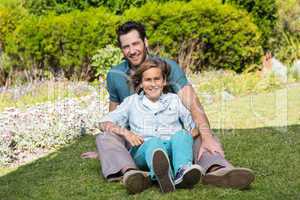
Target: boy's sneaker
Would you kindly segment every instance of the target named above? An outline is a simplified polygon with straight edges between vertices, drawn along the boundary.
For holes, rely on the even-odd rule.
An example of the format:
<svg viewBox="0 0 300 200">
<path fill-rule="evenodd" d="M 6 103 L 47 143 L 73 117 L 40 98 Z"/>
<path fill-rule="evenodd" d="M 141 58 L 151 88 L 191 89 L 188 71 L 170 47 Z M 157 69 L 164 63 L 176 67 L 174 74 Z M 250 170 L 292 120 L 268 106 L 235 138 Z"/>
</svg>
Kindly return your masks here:
<svg viewBox="0 0 300 200">
<path fill-rule="evenodd" d="M 128 192 L 128 193 L 133 194 L 139 193 L 148 188 L 152 185 L 152 182 L 147 172 L 142 171 L 138 170 L 130 170 L 125 173 L 123 179 L 123 183 L 126 188 Z"/>
<path fill-rule="evenodd" d="M 221 187 L 234 188 L 239 189 L 243 189 L 248 188 L 255 178 L 253 171 L 247 168 L 238 168 L 224 167 L 212 172 L 207 173 L 203 178 L 202 180 L 203 184 L 208 184 Z"/>
<path fill-rule="evenodd" d="M 176 188 L 192 188 L 193 186 L 199 182 L 202 174 L 202 168 L 198 165 L 193 165 L 189 166 L 185 166 L 179 169 L 175 177 L 175 184 Z"/>
<path fill-rule="evenodd" d="M 171 176 L 170 169 L 170 165 L 169 161 L 168 156 L 162 149 L 156 149 L 153 154 L 152 163 L 153 169 L 162 193 L 172 192 L 175 191 L 175 187 Z"/>
</svg>

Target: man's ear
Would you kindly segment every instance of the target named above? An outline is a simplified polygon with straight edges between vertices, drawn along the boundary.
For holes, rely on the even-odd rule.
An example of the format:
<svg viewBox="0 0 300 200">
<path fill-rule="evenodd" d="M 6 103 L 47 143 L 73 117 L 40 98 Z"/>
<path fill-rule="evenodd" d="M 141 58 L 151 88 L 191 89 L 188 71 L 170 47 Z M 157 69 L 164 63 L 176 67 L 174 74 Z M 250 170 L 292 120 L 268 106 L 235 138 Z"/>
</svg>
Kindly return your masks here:
<svg viewBox="0 0 300 200">
<path fill-rule="evenodd" d="M 147 50 L 149 47 L 147 38 L 145 36 L 144 43 Z"/>
</svg>

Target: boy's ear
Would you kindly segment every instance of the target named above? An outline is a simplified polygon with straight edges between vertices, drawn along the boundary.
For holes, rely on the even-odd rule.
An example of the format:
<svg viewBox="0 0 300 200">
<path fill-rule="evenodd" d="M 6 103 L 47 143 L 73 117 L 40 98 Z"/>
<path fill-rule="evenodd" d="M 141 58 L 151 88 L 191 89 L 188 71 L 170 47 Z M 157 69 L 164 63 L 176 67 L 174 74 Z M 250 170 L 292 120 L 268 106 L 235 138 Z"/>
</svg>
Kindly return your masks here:
<svg viewBox="0 0 300 200">
<path fill-rule="evenodd" d="M 167 84 L 166 78 L 165 80 L 164 78 L 163 86 L 166 86 Z"/>
</svg>

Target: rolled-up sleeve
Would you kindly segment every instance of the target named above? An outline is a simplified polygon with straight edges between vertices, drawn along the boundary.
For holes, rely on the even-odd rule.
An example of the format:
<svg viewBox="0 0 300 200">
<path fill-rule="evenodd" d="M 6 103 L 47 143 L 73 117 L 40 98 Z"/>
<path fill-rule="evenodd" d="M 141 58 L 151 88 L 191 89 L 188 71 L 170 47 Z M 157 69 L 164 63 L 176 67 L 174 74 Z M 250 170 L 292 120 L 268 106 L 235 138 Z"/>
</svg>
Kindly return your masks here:
<svg viewBox="0 0 300 200">
<path fill-rule="evenodd" d="M 120 103 L 120 100 L 117 93 L 117 89 L 115 87 L 116 84 L 114 82 L 113 73 L 111 70 L 109 73 L 108 71 L 106 82 L 107 86 L 107 90 L 109 94 L 109 97 L 110 101 L 116 102 Z"/>
<path fill-rule="evenodd" d="M 110 112 L 103 117 L 101 118 L 100 123 L 103 122 L 112 122 L 122 127 L 127 127 L 128 125 L 130 102 L 132 98 L 128 97 L 124 99 L 124 100 L 114 111 Z"/>
<path fill-rule="evenodd" d="M 168 80 L 169 84 L 173 91 L 173 92 L 178 93 L 178 91 L 184 87 L 185 85 L 189 84 L 189 83 L 184 72 L 181 68 L 176 62 L 169 60 L 167 61 L 171 68 L 170 74 L 168 78 Z"/>
<path fill-rule="evenodd" d="M 192 118 L 192 116 L 189 110 L 184 106 L 179 97 L 178 96 L 179 112 L 179 117 L 182 123 L 183 123 L 184 129 L 188 130 L 186 131 L 191 131 L 192 129 L 196 127 L 194 122 Z"/>
</svg>

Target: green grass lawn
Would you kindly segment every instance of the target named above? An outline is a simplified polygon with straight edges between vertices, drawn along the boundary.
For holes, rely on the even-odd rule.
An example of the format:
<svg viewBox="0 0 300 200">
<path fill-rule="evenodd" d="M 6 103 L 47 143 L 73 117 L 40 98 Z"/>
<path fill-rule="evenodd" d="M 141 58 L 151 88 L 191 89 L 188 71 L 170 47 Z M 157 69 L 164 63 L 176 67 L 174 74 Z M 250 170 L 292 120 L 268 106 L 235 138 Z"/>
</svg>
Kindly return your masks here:
<svg viewBox="0 0 300 200">
<path fill-rule="evenodd" d="M 185 199 L 226 199 L 230 200 L 235 199 L 271 199 L 289 199 L 294 200 L 300 198 L 300 172 L 299 168 L 300 160 L 300 125 L 289 126 L 287 132 L 278 132 L 273 128 L 241 129 L 237 129 L 234 134 L 230 133 L 219 135 L 225 147 L 227 158 L 237 165 L 248 167 L 254 170 L 256 176 L 256 180 L 250 189 L 243 191 L 218 188 L 197 184 L 195 188 L 191 190 L 178 190 L 171 194 L 160 194 L 158 187 L 153 187 L 140 194 L 134 195 L 128 195 L 126 191 L 122 185 L 118 183 L 106 183 L 99 173 L 100 166 L 99 162 L 95 160 L 84 160 L 79 157 L 80 153 L 89 150 L 94 149 L 94 138 L 91 136 L 86 136 L 77 141 L 73 144 L 32 163 L 21 167 L 14 171 L 5 175 L 0 178 L 0 200 L 19 200 L 51 199 L 55 200 L 66 199 L 80 200 L 85 199 Z"/>
<path fill-rule="evenodd" d="M 213 104 L 205 107 L 215 131 L 220 138 L 225 150 L 227 159 L 235 165 L 252 168 L 257 178 L 250 189 L 243 191 L 219 188 L 197 184 L 193 190 L 178 190 L 171 194 L 160 194 L 158 187 L 153 187 L 140 194 L 134 195 L 129 195 L 120 183 L 106 183 L 100 174 L 100 163 L 95 160 L 84 160 L 80 158 L 80 153 L 96 149 L 93 136 L 85 136 L 72 144 L 52 154 L 16 169 L 0 169 L 0 200 L 28 200 L 51 199 L 55 200 L 72 199 L 178 199 L 201 199 L 205 200 L 226 199 L 230 200 L 237 199 L 262 199 L 289 199 L 293 200 L 300 199 L 300 100 L 300 87 L 296 85 L 270 93 L 261 94 L 237 98 L 232 101 Z"/>
</svg>

